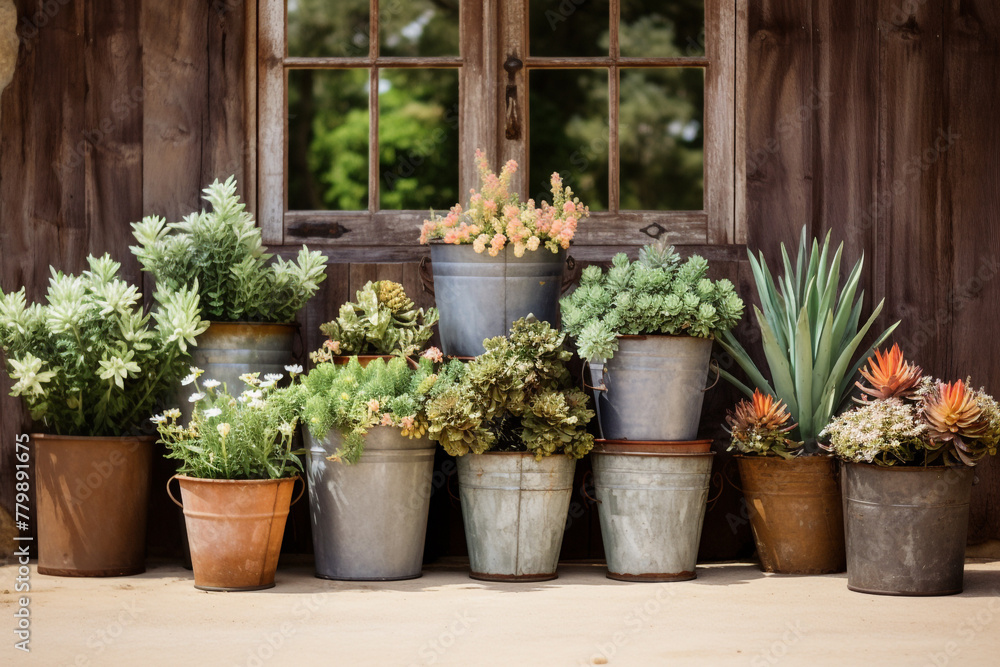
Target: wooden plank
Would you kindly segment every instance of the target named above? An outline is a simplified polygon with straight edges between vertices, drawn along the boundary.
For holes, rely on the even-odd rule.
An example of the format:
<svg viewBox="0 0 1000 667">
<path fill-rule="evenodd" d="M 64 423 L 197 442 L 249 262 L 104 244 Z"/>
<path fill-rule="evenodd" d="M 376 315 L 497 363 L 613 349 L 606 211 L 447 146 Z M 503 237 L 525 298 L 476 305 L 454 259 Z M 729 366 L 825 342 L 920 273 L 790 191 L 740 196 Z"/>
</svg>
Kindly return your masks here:
<svg viewBox="0 0 1000 667">
<path fill-rule="evenodd" d="M 243 103 L 244 133 L 243 138 L 243 167 L 244 173 L 242 187 L 248 211 L 256 217 L 258 193 L 257 180 L 257 134 L 258 130 L 257 119 L 258 90 L 257 53 L 257 34 L 258 30 L 257 1 L 244 3 L 244 39 L 245 47 L 243 61 Z"/>
<path fill-rule="evenodd" d="M 748 69 L 748 3 L 737 3 L 735 96 L 735 138 L 734 151 L 735 173 L 734 202 L 735 215 L 734 224 L 734 242 L 746 244 L 747 239 L 747 95 L 750 73 Z"/>
<path fill-rule="evenodd" d="M 285 34 L 285 0 L 258 0 L 257 67 L 258 76 L 257 141 L 258 148 L 257 175 L 258 198 L 257 203 L 257 217 L 264 243 L 280 244 L 283 240 L 284 214 L 286 207 L 285 189 L 287 104 L 285 74 L 281 66 L 282 61 L 286 55 Z"/>
<path fill-rule="evenodd" d="M 34 98 L 35 62 L 39 49 L 47 47 L 40 33 L 31 39 L 23 38 L 12 80 L 0 98 L 0 248 L 0 286 L 6 291 L 15 291 L 27 285 L 29 299 L 37 299 L 43 292 L 43 285 L 34 285 L 35 267 L 35 249 L 31 212 L 34 198 L 32 168 L 36 161 L 35 122 L 45 128 L 47 120 Z M 29 417 L 20 398 L 9 396 L 13 382 L 4 371 L 0 376 L 0 489 L 0 505 L 13 516 L 15 508 L 15 487 L 14 482 L 16 437 L 28 431 Z M 37 10 L 37 0 L 19 0 L 17 4 L 18 16 L 32 16 Z M 34 509 L 36 505 L 33 494 L 30 499 L 29 531 L 21 534 L 33 537 L 37 535 Z M 32 552 L 37 557 L 37 547 L 31 546 Z"/>
<path fill-rule="evenodd" d="M 994 396 L 1000 395 L 1000 349 L 994 344 L 984 344 L 984 338 L 1000 326 L 1000 230 L 996 223 L 996 212 L 1000 207 L 1000 126 L 996 121 L 996 106 L 1000 96 L 1000 5 L 989 0 L 972 0 L 953 6 L 953 14 L 948 17 L 945 47 L 946 112 L 947 128 L 956 142 L 945 158 L 946 170 L 943 191 L 950 196 L 951 241 L 954 259 L 951 280 L 953 321 L 946 324 L 951 333 L 952 352 L 949 377 L 971 376 L 976 386 L 984 386 Z M 978 482 L 973 488 L 969 540 L 973 543 L 1000 539 L 1000 466 L 992 458 L 976 467 Z M 1000 544 L 994 542 L 990 556 L 1000 557 Z M 925 317 L 934 317 L 933 313 L 924 312 Z"/>
<path fill-rule="evenodd" d="M 132 240 L 130 223 L 141 219 L 143 211 L 142 161 L 144 97 L 142 58 L 139 29 L 140 21 L 140 6 L 127 0 L 116 0 L 104 6 L 89 2 L 85 7 L 87 47 L 84 54 L 86 77 L 85 114 L 87 127 L 101 137 L 85 157 L 86 200 L 84 205 L 85 226 L 81 231 L 86 238 L 82 246 L 95 255 L 107 252 L 122 264 L 122 277 L 132 283 L 141 282 L 139 264 L 127 247 Z"/>
<path fill-rule="evenodd" d="M 902 8 L 887 0 L 880 3 L 878 18 L 881 26 L 879 108 L 880 157 L 878 219 L 875 268 L 885 285 L 887 319 L 903 321 L 894 339 L 929 373 L 941 376 L 948 370 L 951 345 L 949 283 L 952 234 L 949 221 L 942 209 L 948 203 L 940 188 L 944 159 L 949 153 L 934 148 L 946 125 L 942 100 L 945 96 L 943 62 L 944 3 L 928 3 Z"/>
<path fill-rule="evenodd" d="M 812 211 L 813 233 L 820 237 L 832 229 L 835 242 L 844 241 L 844 275 L 859 257 L 866 256 L 866 270 L 860 280 L 870 306 L 882 297 L 875 288 L 878 270 L 874 253 L 878 231 L 878 89 L 879 85 L 877 5 L 866 0 L 846 0 L 835 3 L 813 0 L 814 84 L 813 91 L 805 102 L 814 114 L 813 149 L 813 190 Z"/>
<path fill-rule="evenodd" d="M 185 214 L 202 209 L 201 190 L 205 184 L 202 169 L 202 148 L 207 120 L 207 92 L 209 83 L 206 53 L 208 46 L 207 30 L 209 3 L 188 3 L 182 6 L 161 2 L 146 2 L 142 5 L 141 28 L 144 98 L 142 165 L 144 214 L 164 215 L 169 220 L 177 220 Z"/>
<path fill-rule="evenodd" d="M 491 164 L 496 160 L 498 131 L 496 116 L 489 112 L 493 105 L 489 102 L 496 93 L 498 70 L 496 64 L 499 60 L 497 31 L 491 27 L 495 25 L 498 9 L 496 0 L 483 0 L 479 2 L 464 2 L 460 4 L 460 39 L 463 64 L 459 77 L 459 104 L 461 110 L 459 124 L 459 192 L 466 193 L 471 189 L 478 186 L 478 176 L 473 154 L 482 148 Z"/>
<path fill-rule="evenodd" d="M 207 125 L 202 157 L 202 172 L 205 185 L 216 179 L 225 180 L 231 175 L 237 177 L 238 193 L 244 200 L 249 200 L 246 184 L 244 137 L 246 133 L 244 96 L 246 92 L 244 74 L 246 63 L 256 58 L 247 57 L 244 12 L 247 2 L 213 2 L 208 13 L 207 87 Z"/>
<path fill-rule="evenodd" d="M 528 112 L 528 70 L 523 66 L 511 76 L 501 68 L 508 58 L 516 58 L 524 62 L 529 52 L 528 41 L 528 0 L 508 0 L 499 4 L 499 49 L 495 62 L 486 61 L 486 69 L 495 69 L 500 80 L 494 91 L 496 95 L 495 110 L 497 121 L 496 144 L 498 148 L 496 153 L 498 160 L 490 165 L 497 169 L 508 160 L 514 159 L 520 167 L 511 180 L 511 190 L 517 192 L 529 192 L 530 165 L 528 161 L 528 149 L 530 138 L 530 128 Z M 516 138 L 508 139 L 505 133 L 508 116 L 517 116 L 521 131 Z M 508 101 L 507 90 L 512 85 L 517 91 L 516 102 L 512 99 Z M 490 28 L 488 24 L 484 29 L 488 33 Z"/>
<path fill-rule="evenodd" d="M 704 208 L 708 214 L 707 238 L 710 243 L 731 243 L 734 239 L 734 189 L 735 167 L 734 143 L 735 109 L 735 56 L 736 8 L 732 0 L 707 0 L 705 4 L 706 48 L 710 63 L 705 72 L 704 163 Z"/>
<path fill-rule="evenodd" d="M 812 113 L 803 103 L 812 87 L 811 20 L 809 5 L 798 0 L 763 0 L 749 6 L 747 70 L 753 78 L 747 86 L 747 121 L 746 136 L 748 243 L 753 248 L 761 248 L 769 258 L 776 258 L 779 241 L 792 242 L 797 241 L 801 225 L 810 223 L 812 180 Z"/>
<path fill-rule="evenodd" d="M 635 68 L 694 67 L 707 67 L 712 59 L 708 57 L 621 57 L 617 58 L 600 56 L 593 57 L 555 56 L 550 57 L 530 56 L 525 59 L 525 65 L 530 68 L 565 69 L 607 68 L 617 64 L 622 67 Z"/>
<path fill-rule="evenodd" d="M 418 56 L 396 57 L 343 58 L 331 57 L 307 57 L 296 56 L 284 58 L 284 69 L 367 69 L 373 67 L 401 69 L 414 68 L 457 68 L 462 66 L 464 61 L 463 57 L 436 57 Z"/>
<path fill-rule="evenodd" d="M 356 292 L 364 287 L 367 282 L 378 280 L 378 270 L 379 264 L 373 263 L 352 263 L 350 265 L 348 285 L 349 283 L 349 298 L 353 299 Z"/>
</svg>

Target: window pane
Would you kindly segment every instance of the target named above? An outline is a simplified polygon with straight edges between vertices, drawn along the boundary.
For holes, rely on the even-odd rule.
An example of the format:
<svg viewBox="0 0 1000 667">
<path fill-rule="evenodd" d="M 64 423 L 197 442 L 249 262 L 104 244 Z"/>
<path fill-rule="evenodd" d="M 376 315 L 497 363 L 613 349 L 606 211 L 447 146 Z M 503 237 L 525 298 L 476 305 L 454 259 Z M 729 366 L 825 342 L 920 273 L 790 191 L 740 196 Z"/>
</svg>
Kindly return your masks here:
<svg viewBox="0 0 1000 667">
<path fill-rule="evenodd" d="M 619 39 L 621 55 L 639 57 L 696 57 L 705 55 L 704 25 L 705 21 L 704 0 L 621 0 L 621 9 Z"/>
<path fill-rule="evenodd" d="M 532 56 L 609 56 L 609 0 L 530 0 L 530 42 L 529 51 Z"/>
<path fill-rule="evenodd" d="M 530 195 L 538 202 L 543 199 L 551 202 L 549 179 L 552 173 L 558 171 L 566 185 L 571 186 L 578 197 L 594 211 L 606 210 L 608 203 L 608 75 L 606 70 L 531 70 L 530 75 L 530 138 L 529 159 Z"/>
<path fill-rule="evenodd" d="M 368 70 L 292 70 L 288 72 L 288 204 L 290 210 L 368 210 L 368 147 L 369 143 L 368 98 Z"/>
<path fill-rule="evenodd" d="M 453 69 L 385 69 L 380 72 L 379 114 L 380 192 L 380 209 L 445 209 L 458 202 L 458 71 Z"/>
<path fill-rule="evenodd" d="M 380 53 L 384 56 L 459 56 L 459 0 L 380 0 L 379 20 L 381 36 Z"/>
<path fill-rule="evenodd" d="M 704 70 L 696 68 L 682 69 L 622 69 L 620 77 L 620 107 L 619 124 L 621 209 L 658 210 L 703 210 L 704 176 L 703 124 L 704 112 Z"/>
<path fill-rule="evenodd" d="M 287 50 L 289 56 L 316 57 L 366 57 L 369 52 L 369 35 L 370 29 L 369 0 L 286 0 L 287 22 Z"/>
</svg>

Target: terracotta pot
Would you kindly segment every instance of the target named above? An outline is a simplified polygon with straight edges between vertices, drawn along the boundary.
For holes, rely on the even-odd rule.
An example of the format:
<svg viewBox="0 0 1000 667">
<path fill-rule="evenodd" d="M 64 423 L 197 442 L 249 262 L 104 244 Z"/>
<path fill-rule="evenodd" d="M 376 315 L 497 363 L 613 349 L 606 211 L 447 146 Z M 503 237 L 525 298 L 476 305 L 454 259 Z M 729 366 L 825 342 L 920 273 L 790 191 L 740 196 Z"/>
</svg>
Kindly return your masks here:
<svg viewBox="0 0 1000 667">
<path fill-rule="evenodd" d="M 181 489 L 181 503 L 170 493 L 169 480 L 167 488 L 172 500 L 183 508 L 189 543 L 196 588 L 211 591 L 242 591 L 259 590 L 273 587 L 275 574 L 294 484 L 299 477 L 262 480 L 225 480 L 205 479 L 176 475 Z"/>
<path fill-rule="evenodd" d="M 747 510 L 763 571 L 788 574 L 822 574 L 845 572 L 846 562 L 843 510 L 837 462 L 830 456 L 805 456 L 787 460 L 779 457 L 737 456 Z"/>
<path fill-rule="evenodd" d="M 64 436 L 34 434 L 37 494 L 39 573 L 60 576 L 126 576 L 144 572 L 146 523 L 154 437 L 98 437 Z"/>
</svg>

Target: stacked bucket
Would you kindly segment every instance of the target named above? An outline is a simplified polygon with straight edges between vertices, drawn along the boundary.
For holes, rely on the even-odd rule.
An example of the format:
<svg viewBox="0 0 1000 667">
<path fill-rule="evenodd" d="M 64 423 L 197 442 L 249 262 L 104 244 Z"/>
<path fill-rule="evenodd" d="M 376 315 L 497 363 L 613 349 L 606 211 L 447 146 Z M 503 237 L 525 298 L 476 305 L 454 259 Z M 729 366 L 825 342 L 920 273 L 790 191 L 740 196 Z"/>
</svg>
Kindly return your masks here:
<svg viewBox="0 0 1000 667">
<path fill-rule="evenodd" d="M 710 440 L 696 441 L 712 346 L 712 339 L 658 335 L 654 336 L 624 336 L 619 339 L 619 350 L 605 364 L 590 362 L 590 376 L 603 437 L 596 442 L 591 454 L 600 522 L 610 579 L 659 582 L 695 579 L 695 567 L 708 496 L 713 456 Z"/>
</svg>

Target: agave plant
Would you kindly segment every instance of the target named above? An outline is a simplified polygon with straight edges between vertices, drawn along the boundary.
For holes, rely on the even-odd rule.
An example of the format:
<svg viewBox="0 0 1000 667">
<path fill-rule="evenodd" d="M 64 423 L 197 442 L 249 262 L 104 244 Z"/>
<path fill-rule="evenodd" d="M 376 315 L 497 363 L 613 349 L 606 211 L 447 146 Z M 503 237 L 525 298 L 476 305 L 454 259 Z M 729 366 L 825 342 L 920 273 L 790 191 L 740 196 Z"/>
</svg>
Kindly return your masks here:
<svg viewBox="0 0 1000 667">
<path fill-rule="evenodd" d="M 783 243 L 781 247 L 784 273 L 775 280 L 761 252 L 758 258 L 748 252 L 762 308 L 754 307 L 771 381 L 757 367 L 732 333 L 725 330 L 719 332 L 719 342 L 745 372 L 753 387 L 786 403 L 792 419 L 798 423 L 799 438 L 813 451 L 819 433 L 849 398 L 853 379 L 864 359 L 887 338 L 899 323 L 895 323 L 882 332 L 864 355 L 855 353 L 882 310 L 882 301 L 859 328 L 865 292 L 857 293 L 864 259 L 856 261 L 841 291 L 840 278 L 843 244 L 831 255 L 830 233 L 821 246 L 814 238 L 810 252 L 806 230 L 803 226 L 794 267 Z M 723 370 L 723 377 L 751 397 L 754 390 Z"/>
<path fill-rule="evenodd" d="M 922 397 L 920 412 L 928 427 L 928 437 L 933 448 L 938 448 L 947 444 L 952 444 L 954 453 L 965 465 L 972 465 L 986 453 L 980 443 L 989 425 L 988 419 L 981 406 L 977 392 L 964 381 L 958 380 L 951 383 L 937 381 Z"/>
<path fill-rule="evenodd" d="M 875 358 L 868 358 L 869 366 L 860 370 L 860 374 L 870 384 L 866 385 L 861 382 L 854 383 L 864 394 L 860 402 L 864 402 L 869 396 L 875 399 L 902 398 L 909 398 L 913 396 L 922 378 L 922 368 L 907 362 L 897 343 L 885 354 L 880 350 L 875 350 Z"/>
<path fill-rule="evenodd" d="M 743 400 L 728 414 L 726 419 L 732 439 L 730 450 L 735 449 L 743 453 L 764 455 L 775 454 L 784 458 L 792 458 L 801 445 L 788 437 L 788 433 L 794 430 L 796 426 L 787 410 L 787 406 L 780 400 L 754 389 L 753 398 Z"/>
</svg>

